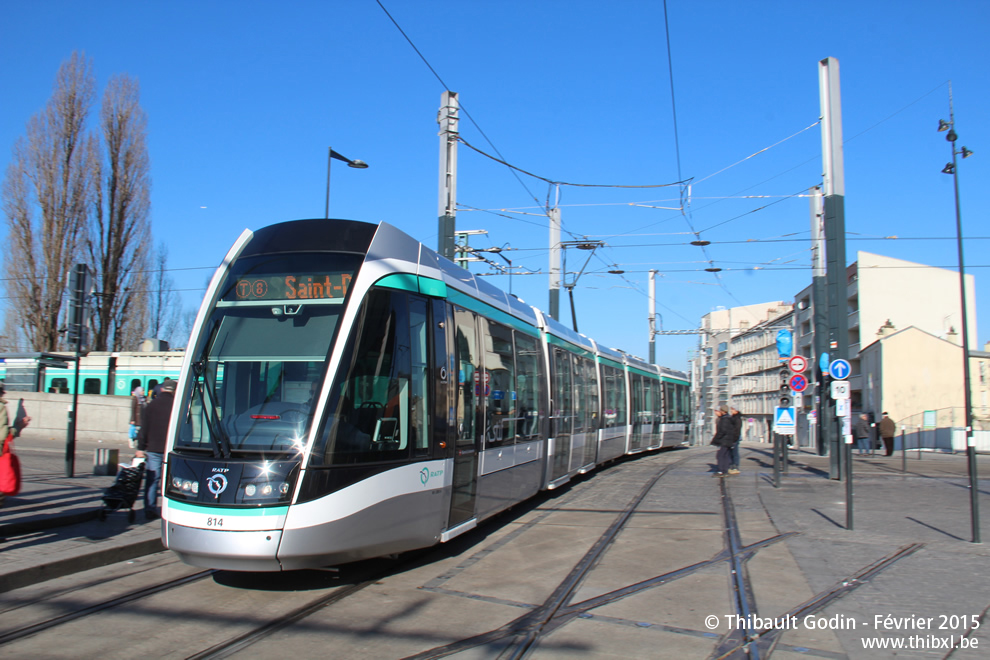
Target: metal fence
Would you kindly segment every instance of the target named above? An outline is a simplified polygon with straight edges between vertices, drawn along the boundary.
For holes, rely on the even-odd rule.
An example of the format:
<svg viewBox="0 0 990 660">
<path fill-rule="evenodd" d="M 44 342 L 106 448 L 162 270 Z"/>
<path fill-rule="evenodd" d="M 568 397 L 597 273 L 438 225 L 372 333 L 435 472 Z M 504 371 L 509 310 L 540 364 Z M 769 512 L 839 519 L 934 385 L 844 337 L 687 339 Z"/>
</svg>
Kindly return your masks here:
<svg viewBox="0 0 990 660">
<path fill-rule="evenodd" d="M 964 408 L 958 407 L 925 411 L 897 421 L 897 434 L 895 438 L 895 449 L 899 451 L 902 447 L 908 451 L 965 452 L 967 448 L 966 425 Z M 974 417 L 972 433 L 976 451 L 990 453 L 990 420 Z"/>
</svg>

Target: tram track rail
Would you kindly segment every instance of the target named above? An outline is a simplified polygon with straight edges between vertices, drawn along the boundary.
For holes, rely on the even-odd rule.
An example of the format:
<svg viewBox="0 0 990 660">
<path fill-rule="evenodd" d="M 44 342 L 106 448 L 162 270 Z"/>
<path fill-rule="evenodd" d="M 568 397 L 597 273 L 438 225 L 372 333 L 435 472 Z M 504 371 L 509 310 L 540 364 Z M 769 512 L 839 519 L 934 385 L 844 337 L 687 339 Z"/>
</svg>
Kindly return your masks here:
<svg viewBox="0 0 990 660">
<path fill-rule="evenodd" d="M 734 605 L 737 613 L 746 623 L 743 628 L 733 628 L 721 641 L 716 651 L 716 656 L 734 660 L 745 660 L 743 654 L 751 660 L 760 660 L 759 648 L 748 648 L 747 643 L 756 637 L 756 631 L 751 624 L 753 614 L 757 611 L 754 593 L 746 562 L 753 552 L 744 552 L 730 489 L 725 479 L 718 479 L 725 531 L 726 547 L 730 569 Z"/>
<path fill-rule="evenodd" d="M 446 546 L 436 546 L 420 551 L 409 553 L 396 561 L 389 560 L 387 566 L 382 567 L 378 560 L 360 563 L 356 572 L 348 578 L 351 584 L 343 585 L 253 629 L 187 656 L 188 659 L 213 659 L 229 657 L 329 607 L 357 594 L 392 574 L 403 570 L 414 563 L 431 561 L 432 556 L 448 551 Z M 224 572 L 211 569 L 133 590 L 122 595 L 0 634 L 0 647 L 56 629 L 63 625 L 193 583 Z M 545 614 L 535 622 L 537 629 L 551 620 L 555 612 L 577 586 L 583 576 L 612 540 L 635 509 L 635 505 L 630 505 L 610 528 L 607 538 L 601 539 L 553 596 L 553 602 L 541 611 Z M 657 480 L 677 463 L 664 467 L 634 501 L 639 503 Z M 529 630 L 535 623 L 527 619 L 526 625 L 512 630 Z M 537 639 L 538 635 L 530 636 L 531 641 Z"/>
<path fill-rule="evenodd" d="M 686 456 L 660 469 L 651 477 L 606 530 L 576 564 L 545 601 L 525 614 L 494 630 L 406 657 L 404 660 L 425 660 L 444 657 L 480 646 L 511 640 L 498 656 L 499 660 L 515 660 L 527 657 L 541 637 L 555 628 L 552 624 L 560 616 L 568 601 L 624 527 L 638 507 L 661 478 L 691 457 Z"/>
<path fill-rule="evenodd" d="M 73 621 L 102 612 L 179 587 L 204 579 L 213 575 L 217 571 L 211 570 L 205 570 L 196 573 L 139 589 L 106 601 L 88 606 L 81 609 L 0 634 L 0 646 L 42 633 Z"/>
<path fill-rule="evenodd" d="M 770 626 L 758 630 L 752 625 L 753 617 L 757 612 L 752 587 L 745 564 L 754 553 L 753 546 L 742 547 L 730 488 L 725 479 L 720 479 L 719 483 L 726 528 L 727 549 L 732 558 L 732 581 L 737 613 L 746 623 L 745 628 L 732 630 L 721 639 L 712 660 L 757 660 L 769 658 L 786 629 Z M 834 601 L 866 584 L 878 574 L 924 547 L 923 543 L 913 543 L 901 547 L 862 569 L 842 579 L 830 588 L 815 595 L 803 603 L 775 618 L 780 621 L 787 621 L 817 613 Z M 772 524 L 772 518 L 761 498 L 761 507 Z"/>
<path fill-rule="evenodd" d="M 216 660 L 229 657 L 306 618 L 367 588 L 381 579 L 385 574 L 372 577 L 358 583 L 346 587 L 342 587 L 332 593 L 324 595 L 262 626 L 187 657 L 186 660 Z"/>
<path fill-rule="evenodd" d="M 315 599 L 310 602 L 263 625 L 197 653 L 187 656 L 185 660 L 218 660 L 229 657 L 327 608 L 355 595 L 391 574 L 402 570 L 414 562 L 428 560 L 431 554 L 444 551 L 443 547 L 435 547 L 422 551 L 427 554 L 415 553 L 384 570 L 364 576 L 353 584 Z M 632 504 L 625 510 L 552 595 L 543 608 L 525 615 L 519 625 L 511 626 L 505 633 L 491 632 L 495 639 L 508 635 L 523 633 L 534 642 L 537 637 L 540 625 L 547 625 L 554 617 L 554 613 L 579 584 L 581 579 L 625 524 L 635 509 L 659 478 L 675 465 L 687 459 L 686 457 L 661 470 L 640 493 Z M 469 642 L 464 646 L 459 642 L 456 648 L 440 654 L 420 655 L 412 657 L 442 657 L 476 645 Z M 530 630 L 536 628 L 537 635 L 533 636 Z"/>
<path fill-rule="evenodd" d="M 709 480 L 718 490 L 721 512 L 716 505 L 712 510 L 668 511 L 663 512 L 713 515 L 711 556 L 637 582 L 621 586 L 579 602 L 571 601 L 636 513 L 643 512 L 643 503 L 663 477 L 682 466 L 690 455 L 643 471 L 615 473 L 623 495 L 608 512 L 613 514 L 606 529 L 586 539 L 591 543 L 543 602 L 530 603 L 501 600 L 498 604 L 526 608 L 521 615 L 495 629 L 405 656 L 406 660 L 445 657 L 485 646 L 501 660 L 528 658 L 539 651 L 547 637 L 578 619 L 594 619 L 613 625 L 649 627 L 666 633 L 710 638 L 713 643 L 710 660 L 766 659 L 776 651 L 794 650 L 780 640 L 789 629 L 744 627 L 717 638 L 710 632 L 657 622 L 644 622 L 592 612 L 596 609 L 720 565 L 726 566 L 731 595 L 729 608 L 747 621 L 760 616 L 746 562 L 762 550 L 797 536 L 799 532 L 783 532 L 744 544 L 742 532 L 758 527 L 740 526 L 735 514 L 746 515 L 748 491 L 735 492 L 737 502 L 733 501 L 733 489 L 744 484 L 727 479 Z M 314 597 L 302 594 L 276 618 L 253 621 L 250 631 L 239 625 L 239 633 L 197 652 L 195 645 L 183 650 L 180 656 L 189 659 L 233 657 L 280 632 L 307 629 L 304 620 L 361 593 L 373 585 L 414 565 L 427 565 L 443 554 L 460 551 L 450 545 L 440 545 L 391 560 L 375 560 L 344 566 L 330 591 L 324 590 Z M 196 574 L 131 591 L 115 598 L 0 635 L 0 646 L 51 630 L 58 626 L 209 577 L 227 586 L 231 573 L 222 571 L 202 571 Z M 897 549 L 775 617 L 785 620 L 817 613 L 923 547 L 916 542 Z M 421 588 L 458 597 L 476 597 L 468 592 L 444 589 L 441 584 L 513 540 L 544 518 L 532 516 L 493 546 L 485 545 L 434 580 L 437 587 L 426 584 Z M 561 492 L 555 493 L 546 511 L 601 511 L 595 507 L 569 509 L 587 495 L 583 484 L 602 484 L 601 479 L 590 482 L 575 481 L 564 499 Z M 813 655 L 834 657 L 823 649 L 805 649 Z M 722 544 L 718 543 L 718 517 L 722 518 Z M 771 527 L 766 531 L 778 531 L 764 505 Z M 477 542 L 464 537 L 469 546 Z"/>
<path fill-rule="evenodd" d="M 501 660 L 520 660 L 530 656 L 541 639 L 578 618 L 587 617 L 590 611 L 649 589 L 665 585 L 709 567 L 728 562 L 734 609 L 737 614 L 752 623 L 758 613 L 754 589 L 745 563 L 760 550 L 790 538 L 798 536 L 800 532 L 788 532 L 771 536 L 747 545 L 743 544 L 730 487 L 725 479 L 719 480 L 724 527 L 725 547 L 708 559 L 575 603 L 567 602 L 659 478 L 678 465 L 680 461 L 665 467 L 646 485 L 544 602 L 518 618 L 494 630 L 406 657 L 402 660 L 426 660 L 445 657 L 485 645 L 497 645 L 511 639 L 497 657 Z M 781 619 L 799 618 L 819 612 L 830 604 L 866 584 L 874 577 L 923 547 L 923 544 L 911 544 L 900 548 L 838 582 L 833 586 L 789 610 Z M 785 630 L 771 627 L 757 629 L 751 625 L 729 632 L 720 639 L 710 657 L 714 660 L 753 660 L 770 658 Z M 675 632 L 698 634 L 694 631 L 670 628 Z"/>
</svg>

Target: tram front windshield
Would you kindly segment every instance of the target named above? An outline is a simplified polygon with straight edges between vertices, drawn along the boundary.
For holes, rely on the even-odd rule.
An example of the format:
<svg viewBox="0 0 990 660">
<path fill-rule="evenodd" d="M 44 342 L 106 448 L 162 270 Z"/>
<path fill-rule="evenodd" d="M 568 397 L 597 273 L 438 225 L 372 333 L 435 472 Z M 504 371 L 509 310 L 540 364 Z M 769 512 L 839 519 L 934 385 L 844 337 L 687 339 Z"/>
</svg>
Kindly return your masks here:
<svg viewBox="0 0 990 660">
<path fill-rule="evenodd" d="M 234 263 L 223 284 L 215 307 L 202 329 L 182 413 L 175 449 L 208 451 L 216 455 L 230 455 L 242 452 L 273 454 L 300 453 L 311 424 L 327 360 L 352 279 L 361 261 L 359 256 L 330 254 L 285 254 L 245 258 Z"/>
</svg>

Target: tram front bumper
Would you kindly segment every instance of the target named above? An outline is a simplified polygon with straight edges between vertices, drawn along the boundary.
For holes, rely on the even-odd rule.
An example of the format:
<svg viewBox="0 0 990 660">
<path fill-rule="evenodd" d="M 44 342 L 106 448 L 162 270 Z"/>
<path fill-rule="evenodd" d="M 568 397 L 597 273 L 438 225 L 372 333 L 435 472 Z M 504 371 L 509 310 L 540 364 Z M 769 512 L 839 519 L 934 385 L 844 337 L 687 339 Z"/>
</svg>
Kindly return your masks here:
<svg viewBox="0 0 990 660">
<path fill-rule="evenodd" d="M 189 527 L 166 521 L 166 547 L 176 553 L 184 563 L 196 566 L 225 570 L 263 572 L 279 571 L 284 570 L 277 557 L 278 549 L 282 534 L 282 530 L 258 531 L 227 531 Z"/>
</svg>

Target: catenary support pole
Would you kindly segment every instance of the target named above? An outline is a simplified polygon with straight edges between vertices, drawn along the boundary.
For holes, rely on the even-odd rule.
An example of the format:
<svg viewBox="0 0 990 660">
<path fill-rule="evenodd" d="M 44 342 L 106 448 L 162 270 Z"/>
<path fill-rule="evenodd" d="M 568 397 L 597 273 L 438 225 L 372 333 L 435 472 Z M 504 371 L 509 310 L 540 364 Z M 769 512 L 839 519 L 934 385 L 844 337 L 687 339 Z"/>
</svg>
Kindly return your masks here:
<svg viewBox="0 0 990 660">
<path fill-rule="evenodd" d="M 844 200 L 844 174 L 839 76 L 839 64 L 837 59 L 830 57 L 819 61 L 820 98 L 824 175 L 823 180 L 824 202 L 824 223 L 826 262 L 826 284 L 829 334 L 828 349 L 830 360 L 849 358 Z M 829 439 L 830 461 L 830 478 L 841 479 L 840 444 L 841 433 Z"/>
<path fill-rule="evenodd" d="M 438 116 L 440 143 L 438 221 L 438 252 L 448 259 L 453 260 L 455 255 L 457 164 L 457 153 L 459 106 L 457 93 L 447 90 L 442 95 L 441 107 Z"/>
</svg>

